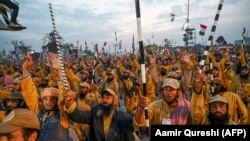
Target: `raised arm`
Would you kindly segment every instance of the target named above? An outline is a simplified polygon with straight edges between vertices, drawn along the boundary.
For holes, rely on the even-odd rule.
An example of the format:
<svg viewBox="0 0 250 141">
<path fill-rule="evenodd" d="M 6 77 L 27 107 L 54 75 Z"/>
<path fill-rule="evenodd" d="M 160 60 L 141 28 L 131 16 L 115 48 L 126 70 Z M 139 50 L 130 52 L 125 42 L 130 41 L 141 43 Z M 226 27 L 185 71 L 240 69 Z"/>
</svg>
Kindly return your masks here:
<svg viewBox="0 0 250 141">
<path fill-rule="evenodd" d="M 24 58 L 24 62 L 22 66 L 23 75 L 21 79 L 21 88 L 23 97 L 30 111 L 35 112 L 33 113 L 38 114 L 39 111 L 41 107 L 41 104 L 39 102 L 39 95 L 37 91 L 37 89 L 31 77 L 31 75 L 29 71 L 30 66 L 32 66 L 33 62 L 31 57 L 29 56 L 25 56 Z"/>
</svg>

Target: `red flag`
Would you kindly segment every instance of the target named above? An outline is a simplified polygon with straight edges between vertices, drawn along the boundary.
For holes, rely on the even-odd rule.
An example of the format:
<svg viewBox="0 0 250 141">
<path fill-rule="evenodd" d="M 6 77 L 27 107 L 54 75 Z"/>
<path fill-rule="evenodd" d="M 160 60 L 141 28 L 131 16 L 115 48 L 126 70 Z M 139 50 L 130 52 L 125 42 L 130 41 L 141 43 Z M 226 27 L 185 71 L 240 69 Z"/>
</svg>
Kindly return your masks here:
<svg viewBox="0 0 250 141">
<path fill-rule="evenodd" d="M 176 15 L 174 13 L 170 13 L 171 17 L 171 22 L 173 22 L 175 18 Z"/>
<path fill-rule="evenodd" d="M 169 49 L 165 47 L 163 50 L 163 54 L 168 55 L 169 55 Z"/>
<path fill-rule="evenodd" d="M 207 25 L 201 24 L 200 25 L 200 29 L 199 34 L 202 36 L 204 36 L 207 28 Z"/>
</svg>

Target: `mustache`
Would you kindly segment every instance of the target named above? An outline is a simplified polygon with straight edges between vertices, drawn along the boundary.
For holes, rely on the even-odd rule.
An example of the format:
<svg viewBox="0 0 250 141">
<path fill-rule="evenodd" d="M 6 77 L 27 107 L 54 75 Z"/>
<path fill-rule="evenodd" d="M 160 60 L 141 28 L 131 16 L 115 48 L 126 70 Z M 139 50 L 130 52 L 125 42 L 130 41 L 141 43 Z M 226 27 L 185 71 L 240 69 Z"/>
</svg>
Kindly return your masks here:
<svg viewBox="0 0 250 141">
<path fill-rule="evenodd" d="M 223 115 L 223 113 L 219 112 L 215 112 L 214 115 L 218 114 Z"/>
<path fill-rule="evenodd" d="M 110 105 L 106 102 L 102 102 L 102 105 Z"/>
<path fill-rule="evenodd" d="M 10 106 L 6 106 L 10 109 L 14 109 L 16 107 Z"/>
<path fill-rule="evenodd" d="M 100 107 L 99 107 L 97 111 L 97 115 L 98 117 L 106 115 L 105 116 L 111 115 L 110 114 L 113 110 L 113 106 L 109 105 L 105 102 L 107 105 L 103 105 L 105 104 L 103 102 Z"/>
</svg>

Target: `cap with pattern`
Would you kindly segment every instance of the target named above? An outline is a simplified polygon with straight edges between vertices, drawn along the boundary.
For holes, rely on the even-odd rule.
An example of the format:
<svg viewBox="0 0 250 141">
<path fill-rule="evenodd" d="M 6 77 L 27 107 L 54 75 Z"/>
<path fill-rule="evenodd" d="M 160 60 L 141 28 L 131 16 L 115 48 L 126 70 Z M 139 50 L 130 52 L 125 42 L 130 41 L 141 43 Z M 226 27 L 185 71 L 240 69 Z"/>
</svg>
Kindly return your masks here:
<svg viewBox="0 0 250 141">
<path fill-rule="evenodd" d="M 86 82 L 83 82 L 82 84 L 81 82 L 79 86 L 82 87 L 86 87 L 90 89 L 90 85 Z"/>
<path fill-rule="evenodd" d="M 178 80 L 171 78 L 167 78 L 164 82 L 162 86 L 162 88 L 167 87 L 165 86 L 169 86 L 175 89 L 179 89 L 180 88 L 180 84 Z"/>
<path fill-rule="evenodd" d="M 106 92 L 110 94 L 110 95 L 117 96 L 116 94 L 112 89 L 108 88 L 104 90 L 100 93 L 103 94 Z"/>
</svg>

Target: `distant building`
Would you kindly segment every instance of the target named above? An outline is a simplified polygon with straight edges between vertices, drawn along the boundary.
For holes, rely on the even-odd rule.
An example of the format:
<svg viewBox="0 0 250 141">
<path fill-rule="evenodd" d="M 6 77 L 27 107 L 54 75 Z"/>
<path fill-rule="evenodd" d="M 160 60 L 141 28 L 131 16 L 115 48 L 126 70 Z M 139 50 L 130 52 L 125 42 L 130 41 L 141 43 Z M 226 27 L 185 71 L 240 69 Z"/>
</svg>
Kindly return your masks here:
<svg viewBox="0 0 250 141">
<path fill-rule="evenodd" d="M 235 40 L 235 46 L 242 46 L 243 40 Z M 250 48 L 250 37 L 247 37 L 246 40 L 245 46 Z"/>
</svg>

